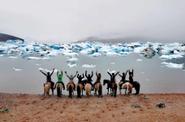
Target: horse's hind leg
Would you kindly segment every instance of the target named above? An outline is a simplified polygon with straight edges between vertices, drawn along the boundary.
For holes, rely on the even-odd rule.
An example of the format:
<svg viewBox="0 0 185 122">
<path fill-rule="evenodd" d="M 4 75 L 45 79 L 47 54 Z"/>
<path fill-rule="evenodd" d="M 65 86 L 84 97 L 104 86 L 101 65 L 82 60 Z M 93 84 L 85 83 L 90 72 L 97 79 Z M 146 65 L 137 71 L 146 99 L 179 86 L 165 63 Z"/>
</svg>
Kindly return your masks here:
<svg viewBox="0 0 185 122">
<path fill-rule="evenodd" d="M 52 95 L 54 95 L 54 89 L 52 87 L 51 91 L 52 89 Z"/>
</svg>

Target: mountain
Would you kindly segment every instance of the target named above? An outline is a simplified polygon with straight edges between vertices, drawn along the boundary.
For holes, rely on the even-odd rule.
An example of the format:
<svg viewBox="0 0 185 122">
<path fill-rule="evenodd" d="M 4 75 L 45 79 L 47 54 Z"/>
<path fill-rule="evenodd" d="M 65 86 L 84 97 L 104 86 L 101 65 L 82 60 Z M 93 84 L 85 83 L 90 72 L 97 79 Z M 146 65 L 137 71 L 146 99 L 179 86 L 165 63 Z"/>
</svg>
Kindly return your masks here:
<svg viewBox="0 0 185 122">
<path fill-rule="evenodd" d="M 24 39 L 10 35 L 6 34 L 0 33 L 0 42 L 4 42 L 8 40 L 20 40 L 24 42 Z"/>
<path fill-rule="evenodd" d="M 92 42 L 96 41 L 99 42 L 108 43 L 112 43 L 127 42 L 138 42 L 136 41 L 142 42 L 144 43 L 149 41 L 150 42 L 165 42 L 163 43 L 170 42 L 175 42 L 173 41 L 181 42 L 185 42 L 181 40 L 169 40 L 165 39 L 163 40 L 156 38 L 140 37 L 131 37 L 115 38 L 104 38 L 92 36 L 93 37 L 89 37 L 84 39 L 82 39 L 77 42 L 86 42 L 84 41 Z"/>
</svg>

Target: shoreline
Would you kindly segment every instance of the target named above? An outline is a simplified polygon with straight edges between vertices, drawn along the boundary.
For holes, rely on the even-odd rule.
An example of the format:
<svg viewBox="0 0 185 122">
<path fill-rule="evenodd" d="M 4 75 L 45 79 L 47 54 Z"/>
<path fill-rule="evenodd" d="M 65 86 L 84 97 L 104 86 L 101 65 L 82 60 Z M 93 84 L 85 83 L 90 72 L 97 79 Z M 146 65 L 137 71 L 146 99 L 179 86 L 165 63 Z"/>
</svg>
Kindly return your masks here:
<svg viewBox="0 0 185 122">
<path fill-rule="evenodd" d="M 60 122 L 67 121 L 71 122 L 82 121 L 92 122 L 103 121 L 107 121 L 111 122 L 116 121 L 120 122 L 129 121 L 133 122 L 134 121 L 142 121 L 146 122 L 151 121 L 151 122 L 162 121 L 166 121 L 181 122 L 185 121 L 185 93 L 158 93 L 134 95 L 127 96 L 123 95 L 119 95 L 115 98 L 107 95 L 105 95 L 101 98 L 94 96 L 87 97 L 85 96 L 81 98 L 76 98 L 76 96 L 72 99 L 67 97 L 66 95 L 59 98 L 57 96 L 53 96 L 43 97 L 42 95 L 38 94 L 11 93 L 4 93 L 0 92 L 0 109 L 7 108 L 7 111 L 3 112 L 0 112 L 0 122 L 8 121 L 9 122 L 18 122 L 41 121 L 55 121 Z M 166 104 L 164 108 L 160 108 L 155 105 L 162 103 Z"/>
</svg>

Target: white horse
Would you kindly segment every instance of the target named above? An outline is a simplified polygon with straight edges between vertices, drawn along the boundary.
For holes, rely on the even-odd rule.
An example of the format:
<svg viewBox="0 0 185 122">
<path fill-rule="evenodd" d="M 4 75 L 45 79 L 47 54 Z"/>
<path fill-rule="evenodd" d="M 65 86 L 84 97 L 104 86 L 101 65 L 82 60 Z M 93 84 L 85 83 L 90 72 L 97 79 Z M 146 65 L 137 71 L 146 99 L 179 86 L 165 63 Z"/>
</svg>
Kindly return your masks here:
<svg viewBox="0 0 185 122">
<path fill-rule="evenodd" d="M 125 96 L 127 94 L 130 95 L 132 92 L 133 85 L 130 82 L 126 82 L 122 84 L 121 87 L 122 89 L 125 89 Z M 121 91 L 120 91 L 121 92 Z M 121 94 L 121 93 L 120 94 Z"/>
</svg>

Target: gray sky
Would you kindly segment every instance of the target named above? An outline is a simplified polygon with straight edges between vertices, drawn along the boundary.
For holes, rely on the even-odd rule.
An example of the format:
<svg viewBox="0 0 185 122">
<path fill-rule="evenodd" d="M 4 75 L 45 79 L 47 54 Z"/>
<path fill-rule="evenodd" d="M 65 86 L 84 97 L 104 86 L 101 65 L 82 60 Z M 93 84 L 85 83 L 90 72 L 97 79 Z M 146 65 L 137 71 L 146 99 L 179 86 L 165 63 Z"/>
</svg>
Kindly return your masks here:
<svg viewBox="0 0 185 122">
<path fill-rule="evenodd" d="M 136 38 L 138 37 L 152 39 L 166 40 L 170 41 L 185 40 L 185 0 L 0 0 L 0 32 L 10 34 L 21 37 L 27 39 L 41 40 L 50 41 L 74 41 L 84 39 L 91 36 L 95 37 L 108 38 Z"/>
</svg>

